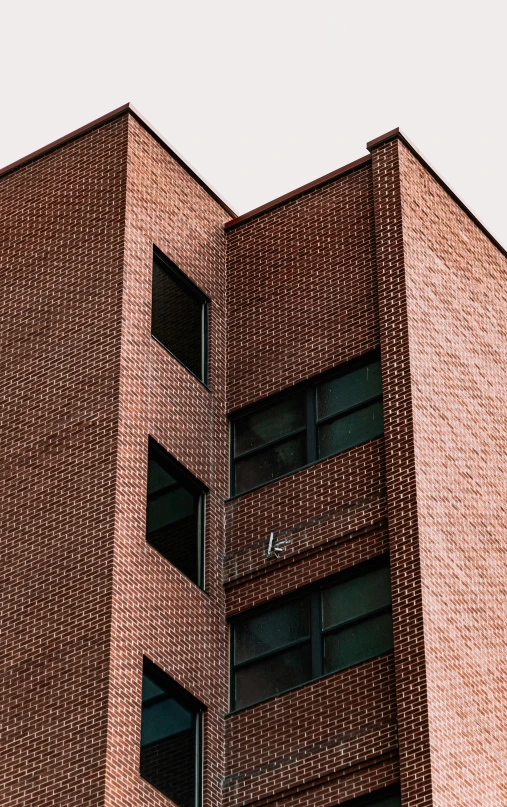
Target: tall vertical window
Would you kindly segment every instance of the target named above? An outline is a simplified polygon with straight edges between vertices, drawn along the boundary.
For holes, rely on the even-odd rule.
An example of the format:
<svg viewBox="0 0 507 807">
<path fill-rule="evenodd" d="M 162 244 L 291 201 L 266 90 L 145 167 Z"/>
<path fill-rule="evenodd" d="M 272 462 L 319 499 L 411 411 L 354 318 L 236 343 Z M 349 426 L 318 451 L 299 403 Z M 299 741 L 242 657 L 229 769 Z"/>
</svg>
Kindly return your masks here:
<svg viewBox="0 0 507 807">
<path fill-rule="evenodd" d="M 180 807 L 198 807 L 200 802 L 201 780 L 201 759 L 202 705 L 152 663 L 145 659 L 143 672 L 140 775 Z"/>
<path fill-rule="evenodd" d="M 205 492 L 203 486 L 174 460 L 167 453 L 163 448 L 150 439 L 149 443 L 148 466 L 146 540 L 159 552 L 195 583 L 203 588 L 204 582 L 204 506 Z"/>
<path fill-rule="evenodd" d="M 388 557 L 380 557 L 343 572 L 331 581 L 323 581 L 299 593 L 278 599 L 235 618 L 231 623 L 232 697 L 231 709 L 243 708 L 327 674 L 341 670 L 392 650 L 393 644 L 390 574 Z"/>
<path fill-rule="evenodd" d="M 376 353 L 344 365 L 332 373 L 311 380 L 295 389 L 234 415 L 232 419 L 232 493 L 237 494 L 250 490 L 311 463 L 348 449 L 383 434 L 383 409 L 380 359 Z"/>
<path fill-rule="evenodd" d="M 152 336 L 164 346 L 174 357 L 203 382 L 207 384 L 207 338 L 208 316 L 208 298 L 180 271 L 176 265 L 155 248 L 153 258 L 152 303 Z"/>
</svg>

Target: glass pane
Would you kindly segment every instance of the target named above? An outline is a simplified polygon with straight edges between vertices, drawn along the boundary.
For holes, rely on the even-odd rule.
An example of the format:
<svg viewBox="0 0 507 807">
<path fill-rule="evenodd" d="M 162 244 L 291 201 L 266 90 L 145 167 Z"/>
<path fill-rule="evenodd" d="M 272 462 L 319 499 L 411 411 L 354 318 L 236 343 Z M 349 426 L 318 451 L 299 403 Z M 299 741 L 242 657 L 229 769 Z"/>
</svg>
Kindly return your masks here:
<svg viewBox="0 0 507 807">
<path fill-rule="evenodd" d="M 390 568 L 386 566 L 367 573 L 322 590 L 322 621 L 323 629 L 329 628 L 356 617 L 361 616 L 391 603 Z"/>
<path fill-rule="evenodd" d="M 175 479 L 171 476 L 167 470 L 162 467 L 156 459 L 149 458 L 148 483 L 148 493 L 154 493 L 162 489 L 175 484 Z"/>
<path fill-rule="evenodd" d="M 236 672 L 236 701 L 235 708 L 241 708 L 269 697 L 311 679 L 312 675 L 311 660 L 311 647 L 309 643 L 281 653 L 262 661 L 257 662 L 240 669 Z"/>
<path fill-rule="evenodd" d="M 383 434 L 383 411 L 382 402 L 376 402 L 330 422 L 318 426 L 319 457 L 323 458 L 340 452 Z"/>
<path fill-rule="evenodd" d="M 274 405 L 265 408 L 258 412 L 239 418 L 234 422 L 235 457 L 248 450 L 261 446 L 270 441 L 288 434 L 305 425 L 305 410 L 303 393 L 299 393 Z"/>
<path fill-rule="evenodd" d="M 163 265 L 154 258 L 153 267 L 152 312 L 152 334 L 181 362 L 198 377 L 203 379 L 203 302 L 198 294 L 180 284 Z"/>
<path fill-rule="evenodd" d="M 171 474 L 171 460 L 151 445 L 148 469 L 148 490 L 146 527 L 147 531 L 147 541 L 168 560 L 192 580 L 199 584 L 201 561 L 201 520 L 200 516 L 202 493 L 190 483 L 187 487 L 176 473 L 177 479 Z"/>
<path fill-rule="evenodd" d="M 392 617 L 390 613 L 385 613 L 344 628 L 324 638 L 324 672 L 328 673 L 345 668 L 393 649 Z"/>
<path fill-rule="evenodd" d="M 400 796 L 393 795 L 382 798 L 376 799 L 367 807 L 401 807 L 401 800 Z"/>
<path fill-rule="evenodd" d="M 310 609 L 309 596 L 299 600 L 295 600 L 238 622 L 234 628 L 235 660 L 236 664 L 253 658 L 265 652 L 279 648 L 293 641 L 309 636 L 310 632 Z"/>
<path fill-rule="evenodd" d="M 284 442 L 260 451 L 242 460 L 237 461 L 235 465 L 235 492 L 240 493 L 263 484 L 284 474 L 293 471 L 306 464 L 306 431 L 301 434 L 290 438 Z"/>
<path fill-rule="evenodd" d="M 199 712 L 198 707 L 194 708 L 179 697 L 170 678 L 166 687 L 161 679 L 154 682 L 146 672 L 143 675 L 143 698 L 141 732 L 140 775 L 181 807 L 195 807 L 195 795 L 197 752 L 197 719 Z"/>
<path fill-rule="evenodd" d="M 381 379 L 381 368 L 380 361 L 378 360 L 367 365 L 357 369 L 346 375 L 321 383 L 317 388 L 317 399 L 318 419 L 322 419 L 328 416 L 338 413 L 380 394 L 382 390 Z"/>
<path fill-rule="evenodd" d="M 193 493 L 182 487 L 178 486 L 166 493 L 162 493 L 148 500 L 147 519 L 147 527 L 148 533 L 152 532 L 164 526 L 192 516 L 196 508 L 196 503 L 199 497 Z"/>
<path fill-rule="evenodd" d="M 167 697 L 166 699 L 150 704 L 143 705 L 143 713 L 141 739 L 142 746 L 193 728 L 194 715 L 175 700 Z"/>
<path fill-rule="evenodd" d="M 143 704 L 155 697 L 158 697 L 165 694 L 165 690 L 156 683 L 146 674 L 143 674 L 142 689 L 142 700 Z"/>
</svg>

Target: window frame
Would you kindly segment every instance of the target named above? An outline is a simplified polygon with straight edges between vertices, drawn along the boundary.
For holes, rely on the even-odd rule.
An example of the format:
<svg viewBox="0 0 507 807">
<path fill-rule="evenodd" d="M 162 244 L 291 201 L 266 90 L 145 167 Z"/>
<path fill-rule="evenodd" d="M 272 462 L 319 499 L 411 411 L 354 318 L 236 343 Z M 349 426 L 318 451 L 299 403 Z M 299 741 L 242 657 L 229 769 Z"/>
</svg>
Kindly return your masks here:
<svg viewBox="0 0 507 807">
<path fill-rule="evenodd" d="M 194 782 L 195 792 L 194 807 L 201 807 L 203 799 L 204 727 L 204 714 L 207 708 L 204 704 L 188 692 L 182 686 L 147 657 L 143 655 L 142 678 L 146 675 L 167 692 L 173 692 L 176 700 L 195 715 L 195 748 L 194 752 L 195 768 L 195 775 Z M 142 779 L 166 798 L 171 798 L 141 774 L 141 732 L 139 738 L 139 774 Z M 140 733 L 142 729 L 142 709 L 144 705 L 141 697 L 141 716 Z"/>
<path fill-rule="evenodd" d="M 345 626 L 356 624 L 383 613 L 392 613 L 392 597 L 389 605 L 383 606 L 325 629 L 322 626 L 322 592 L 328 588 L 366 574 L 377 569 L 388 567 L 391 580 L 390 556 L 388 552 L 347 568 L 330 577 L 325 578 L 251 608 L 229 618 L 230 698 L 230 713 L 238 712 L 256 705 L 330 675 L 335 675 L 343 670 L 363 663 L 371 658 L 375 658 L 393 651 L 389 650 L 330 672 L 324 672 L 324 641 L 326 636 L 339 631 Z M 242 621 L 272 610 L 278 606 L 292 601 L 301 600 L 306 597 L 310 599 L 310 636 L 298 639 L 274 650 L 267 651 L 242 662 L 235 664 L 235 626 Z M 309 641 L 311 645 L 311 655 L 312 677 L 293 686 L 244 706 L 236 707 L 236 670 L 247 667 L 261 660 L 273 657 Z"/>
<path fill-rule="evenodd" d="M 209 390 L 209 310 L 211 299 L 191 280 L 186 276 L 176 264 L 154 245 L 153 247 L 152 268 L 151 311 L 150 333 L 152 339 L 156 342 L 195 378 Z M 191 296 L 198 300 L 202 307 L 200 336 L 201 340 L 201 353 L 202 377 L 189 368 L 182 360 L 153 333 L 153 265 L 156 261 L 165 273 L 165 274 Z"/>
<path fill-rule="evenodd" d="M 206 495 L 209 489 L 183 466 L 160 444 L 150 435 L 148 439 L 148 459 L 146 481 L 146 512 L 145 539 L 149 546 L 182 574 L 192 583 L 205 592 L 205 578 L 206 566 L 205 562 L 206 508 Z M 198 554 L 197 563 L 197 580 L 193 580 L 183 570 L 167 557 L 149 541 L 148 526 L 148 505 L 150 500 L 148 490 L 149 468 L 149 460 L 153 452 L 161 458 L 161 466 L 167 469 L 171 476 L 194 495 L 199 497 L 197 512 L 197 534 L 196 538 Z"/>
<path fill-rule="evenodd" d="M 381 360 L 380 350 L 376 349 L 323 373 L 293 386 L 263 400 L 233 412 L 229 415 L 230 427 L 230 498 L 235 498 L 263 487 L 310 466 L 378 438 L 367 438 L 348 448 L 320 457 L 318 440 L 319 428 L 323 425 L 351 414 L 377 402 L 383 402 L 383 391 L 336 413 L 318 419 L 317 389 L 323 383 L 343 377 L 367 365 Z M 305 425 L 261 445 L 235 455 L 236 423 L 244 417 L 260 412 L 299 394 L 304 396 Z M 236 466 L 238 462 L 283 442 L 306 431 L 305 447 L 306 453 L 306 462 L 294 469 L 240 492 L 236 492 Z"/>
</svg>

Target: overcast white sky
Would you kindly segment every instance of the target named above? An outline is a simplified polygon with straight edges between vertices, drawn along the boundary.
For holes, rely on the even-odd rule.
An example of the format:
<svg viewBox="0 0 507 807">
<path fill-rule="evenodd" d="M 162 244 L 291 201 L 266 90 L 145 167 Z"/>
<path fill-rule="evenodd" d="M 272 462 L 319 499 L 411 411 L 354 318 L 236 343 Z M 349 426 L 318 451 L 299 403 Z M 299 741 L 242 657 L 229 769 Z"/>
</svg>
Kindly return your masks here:
<svg viewBox="0 0 507 807">
<path fill-rule="evenodd" d="M 366 154 L 365 142 L 398 125 L 493 234 L 507 247 L 507 160 L 505 156 L 507 51 L 506 40 L 507 7 L 505 0 L 400 2 L 321 0 L 256 0 L 252 2 L 225 0 L 144 0 L 135 4 L 126 0 L 88 0 L 84 3 L 9 1 L 2 9 L 0 165 L 5 165 L 122 104 L 129 100 L 239 214 Z"/>
</svg>

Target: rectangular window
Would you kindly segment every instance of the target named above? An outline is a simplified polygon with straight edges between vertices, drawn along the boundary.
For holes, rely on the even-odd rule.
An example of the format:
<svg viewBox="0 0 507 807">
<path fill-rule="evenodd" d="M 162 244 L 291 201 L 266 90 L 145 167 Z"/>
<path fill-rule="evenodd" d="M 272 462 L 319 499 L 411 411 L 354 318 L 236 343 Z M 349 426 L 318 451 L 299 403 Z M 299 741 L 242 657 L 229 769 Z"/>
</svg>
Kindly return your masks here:
<svg viewBox="0 0 507 807">
<path fill-rule="evenodd" d="M 146 541 L 195 583 L 202 588 L 204 584 L 204 506 L 205 492 L 203 486 L 174 460 L 167 453 L 163 448 L 150 439 L 149 445 L 148 464 Z"/>
<path fill-rule="evenodd" d="M 155 248 L 153 258 L 152 303 L 152 336 L 164 346 L 171 354 L 200 380 L 207 384 L 207 320 L 208 298 L 166 257 Z"/>
<path fill-rule="evenodd" d="M 262 485 L 311 463 L 353 447 L 383 434 L 383 415 L 380 359 L 375 355 L 371 354 L 361 359 L 347 364 L 330 375 L 311 380 L 295 390 L 234 416 L 232 420 L 232 494 L 239 494 Z"/>
<path fill-rule="evenodd" d="M 231 709 L 239 709 L 260 701 L 324 675 L 340 670 L 392 650 L 393 643 L 391 604 L 390 572 L 388 558 L 382 557 L 345 571 L 331 581 L 325 580 L 301 593 L 281 598 L 238 617 L 231 624 L 232 660 L 233 676 Z"/>
<path fill-rule="evenodd" d="M 201 757 L 202 705 L 155 665 L 145 659 L 143 670 L 140 775 L 180 807 L 198 807 L 200 802 L 201 782 Z"/>
</svg>

